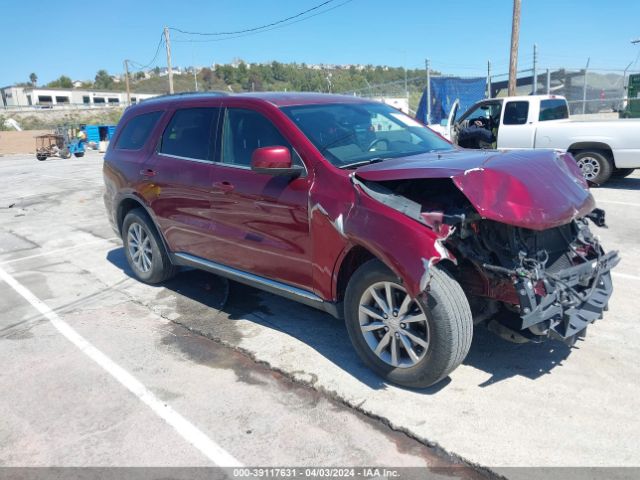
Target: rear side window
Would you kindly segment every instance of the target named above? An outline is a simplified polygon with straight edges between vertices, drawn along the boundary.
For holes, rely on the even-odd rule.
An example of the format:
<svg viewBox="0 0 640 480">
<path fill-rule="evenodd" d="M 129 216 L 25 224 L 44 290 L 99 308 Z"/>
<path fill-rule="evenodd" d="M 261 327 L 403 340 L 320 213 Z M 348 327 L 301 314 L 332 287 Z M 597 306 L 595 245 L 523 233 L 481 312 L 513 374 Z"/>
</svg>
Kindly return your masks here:
<svg viewBox="0 0 640 480">
<path fill-rule="evenodd" d="M 503 122 L 504 125 L 518 125 L 525 124 L 528 118 L 529 102 L 527 101 L 514 101 L 506 103 L 505 108 Z"/>
<path fill-rule="evenodd" d="M 567 104 L 564 100 L 558 99 L 551 99 L 547 100 L 542 100 L 540 107 L 539 121 L 547 121 L 552 120 L 565 119 L 569 118 L 569 114 Z"/>
<path fill-rule="evenodd" d="M 220 108 L 189 108 L 176 111 L 164 132 L 160 148 L 160 153 L 189 159 L 213 161 L 214 157 L 217 125 Z"/>
<path fill-rule="evenodd" d="M 116 146 L 117 149 L 132 150 L 137 150 L 142 148 L 146 142 L 150 134 L 162 113 L 161 111 L 142 114 L 137 116 L 128 121 L 118 139 Z"/>
</svg>

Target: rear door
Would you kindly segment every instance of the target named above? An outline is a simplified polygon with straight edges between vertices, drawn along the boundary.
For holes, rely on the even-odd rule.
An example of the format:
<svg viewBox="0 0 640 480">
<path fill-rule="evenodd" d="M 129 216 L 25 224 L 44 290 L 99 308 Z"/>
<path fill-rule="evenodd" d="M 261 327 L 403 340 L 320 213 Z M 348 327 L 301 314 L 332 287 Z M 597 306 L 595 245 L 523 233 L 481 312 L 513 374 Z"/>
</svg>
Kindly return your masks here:
<svg viewBox="0 0 640 480">
<path fill-rule="evenodd" d="M 505 102 L 502 115 L 500 126 L 498 130 L 497 148 L 503 149 L 528 149 L 533 148 L 536 125 L 535 122 L 535 114 L 528 100 L 513 100 Z"/>
<path fill-rule="evenodd" d="M 145 179 L 144 195 L 155 214 L 161 230 L 171 251 L 189 253 L 198 257 L 209 258 L 214 256 L 211 240 L 212 181 L 213 165 L 216 153 L 217 130 L 221 109 L 217 107 L 188 107 L 175 110 L 167 121 L 155 150 L 143 167 L 141 173 Z"/>
<path fill-rule="evenodd" d="M 250 108 L 227 108 L 223 115 L 221 134 L 221 162 L 216 165 L 213 181 L 213 209 L 216 261 L 235 268 L 306 289 L 311 287 L 310 237 L 309 230 L 308 203 L 310 177 L 306 175 L 293 179 L 257 173 L 250 169 L 251 155 L 255 149 L 268 146 L 282 146 L 290 149 L 294 164 L 304 165 L 290 143 L 266 115 Z"/>
</svg>

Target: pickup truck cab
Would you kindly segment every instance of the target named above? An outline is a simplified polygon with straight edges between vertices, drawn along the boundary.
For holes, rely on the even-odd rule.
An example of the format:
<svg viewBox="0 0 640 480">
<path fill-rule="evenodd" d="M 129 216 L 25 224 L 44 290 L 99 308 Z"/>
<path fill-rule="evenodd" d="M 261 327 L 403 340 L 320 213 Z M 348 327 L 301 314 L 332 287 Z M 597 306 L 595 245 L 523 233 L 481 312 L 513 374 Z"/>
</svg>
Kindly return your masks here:
<svg viewBox="0 0 640 480">
<path fill-rule="evenodd" d="M 577 121 L 570 119 L 567 102 L 564 97 L 552 95 L 537 95 L 489 99 L 478 102 L 458 117 L 457 103 L 452 107 L 447 125 L 431 127 L 460 146 L 467 148 L 523 149 L 539 148 L 563 150 L 572 154 L 586 179 L 594 184 L 602 184 L 612 176 L 629 176 L 635 168 L 640 168 L 640 120 L 628 119 L 621 120 Z"/>
</svg>

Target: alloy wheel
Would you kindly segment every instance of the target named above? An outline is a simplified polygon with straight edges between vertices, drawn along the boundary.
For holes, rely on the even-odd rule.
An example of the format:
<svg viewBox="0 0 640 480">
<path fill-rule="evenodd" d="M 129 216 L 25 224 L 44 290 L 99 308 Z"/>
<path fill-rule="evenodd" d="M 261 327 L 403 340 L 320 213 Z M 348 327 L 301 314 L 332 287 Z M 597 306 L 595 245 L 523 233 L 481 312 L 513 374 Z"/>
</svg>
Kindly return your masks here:
<svg viewBox="0 0 640 480">
<path fill-rule="evenodd" d="M 134 222 L 129 227 L 127 235 L 128 252 L 133 263 L 140 272 L 145 273 L 151 269 L 152 265 L 152 251 L 149 234 L 141 224 Z"/>
<path fill-rule="evenodd" d="M 577 162 L 577 164 L 586 180 L 594 180 L 599 174 L 601 170 L 601 166 L 597 159 L 593 157 L 589 156 L 581 157 Z"/>
<path fill-rule="evenodd" d="M 414 366 L 423 359 L 427 352 L 429 345 L 429 327 L 426 315 L 419 303 L 410 297 L 402 286 L 392 282 L 378 282 L 366 289 L 359 302 L 359 321 L 362 334 L 371 351 L 381 360 L 389 365 L 399 368 L 408 368 Z"/>
</svg>

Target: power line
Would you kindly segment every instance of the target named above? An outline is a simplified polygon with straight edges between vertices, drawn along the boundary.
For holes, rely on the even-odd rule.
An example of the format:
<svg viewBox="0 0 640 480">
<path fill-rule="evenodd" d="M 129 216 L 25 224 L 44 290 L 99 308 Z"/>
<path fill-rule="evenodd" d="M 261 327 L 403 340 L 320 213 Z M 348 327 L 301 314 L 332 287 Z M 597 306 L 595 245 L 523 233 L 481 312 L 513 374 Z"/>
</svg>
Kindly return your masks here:
<svg viewBox="0 0 640 480">
<path fill-rule="evenodd" d="M 154 55 L 151 61 L 144 65 L 140 64 L 140 63 L 133 60 L 128 60 L 129 63 L 139 66 L 135 69 L 139 70 L 143 70 L 149 67 L 154 64 L 157 58 L 164 41 L 164 34 L 163 32 L 160 36 L 160 40 L 159 41 Z"/>
<path fill-rule="evenodd" d="M 184 34 L 206 36 L 213 36 L 232 35 L 251 32 L 264 29 L 270 27 L 280 24 L 299 17 L 305 15 L 305 14 L 318 9 L 334 1 L 335 0 L 327 0 L 315 6 L 291 16 L 265 25 L 236 31 L 224 32 L 194 32 L 186 31 L 173 27 L 169 27 L 170 29 Z"/>
<path fill-rule="evenodd" d="M 283 23 L 288 20 L 283 20 L 273 23 L 271 27 L 267 26 L 257 27 L 254 29 L 247 29 L 246 33 L 242 33 L 237 35 L 232 35 L 222 38 L 202 40 L 178 39 L 173 41 L 183 43 L 200 43 L 219 42 L 247 36 L 254 35 L 289 26 L 329 12 L 349 3 L 354 0 L 346 0 L 341 3 L 326 9 L 296 20 L 290 21 Z M 170 27 L 171 30 L 194 35 L 228 35 L 228 33 L 216 32 L 211 33 L 185 32 L 172 27 Z M 301 13 L 292 17 L 291 18 L 299 17 Z M 319 6 L 329 3 L 328 1 Z"/>
</svg>

